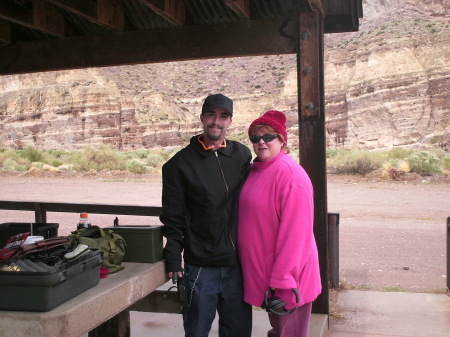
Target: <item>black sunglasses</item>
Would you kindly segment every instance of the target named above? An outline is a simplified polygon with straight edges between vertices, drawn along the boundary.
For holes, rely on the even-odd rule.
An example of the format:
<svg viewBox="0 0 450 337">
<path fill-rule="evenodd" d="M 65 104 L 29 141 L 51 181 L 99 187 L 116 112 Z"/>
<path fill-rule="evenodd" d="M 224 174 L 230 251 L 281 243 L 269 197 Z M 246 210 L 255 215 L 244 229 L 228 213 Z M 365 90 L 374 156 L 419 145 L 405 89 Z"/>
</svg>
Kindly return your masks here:
<svg viewBox="0 0 450 337">
<path fill-rule="evenodd" d="M 250 137 L 250 141 L 255 144 L 260 142 L 261 138 L 266 143 L 270 142 L 277 138 L 279 136 L 276 134 L 265 134 L 261 136 L 254 135 Z"/>
</svg>

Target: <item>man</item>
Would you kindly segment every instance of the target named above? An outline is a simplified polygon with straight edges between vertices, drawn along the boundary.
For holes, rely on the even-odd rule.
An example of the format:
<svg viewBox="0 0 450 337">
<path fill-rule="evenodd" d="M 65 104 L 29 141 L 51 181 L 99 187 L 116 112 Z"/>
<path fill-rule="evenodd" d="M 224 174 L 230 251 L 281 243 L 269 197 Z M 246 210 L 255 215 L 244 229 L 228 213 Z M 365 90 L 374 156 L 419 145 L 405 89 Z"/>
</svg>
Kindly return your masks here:
<svg viewBox="0 0 450 337">
<path fill-rule="evenodd" d="M 251 306 L 243 301 L 242 273 L 237 255 L 237 203 L 240 189 L 249 169 L 251 157 L 250 149 L 237 142 L 225 140 L 226 133 L 232 122 L 233 110 L 233 101 L 220 93 L 206 97 L 200 118 L 204 130 L 203 134 L 192 137 L 189 145 L 180 151 L 165 164 L 162 171 L 163 179 L 162 208 L 160 219 L 163 224 L 163 234 L 168 239 L 163 251 L 169 278 L 183 277 L 181 255 L 183 250 L 184 268 L 187 280 L 187 307 L 183 311 L 185 337 L 207 337 L 217 311 L 219 315 L 219 337 L 251 337 Z"/>
</svg>

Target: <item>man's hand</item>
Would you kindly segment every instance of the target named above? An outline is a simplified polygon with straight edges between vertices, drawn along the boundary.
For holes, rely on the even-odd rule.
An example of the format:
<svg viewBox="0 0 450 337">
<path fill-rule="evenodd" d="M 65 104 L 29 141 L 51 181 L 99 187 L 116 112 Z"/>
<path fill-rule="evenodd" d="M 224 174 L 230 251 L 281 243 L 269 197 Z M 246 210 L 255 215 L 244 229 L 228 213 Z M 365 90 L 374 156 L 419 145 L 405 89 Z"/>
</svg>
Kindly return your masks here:
<svg viewBox="0 0 450 337">
<path fill-rule="evenodd" d="M 172 279 L 173 284 L 175 284 L 177 281 L 177 279 L 182 277 L 183 276 L 181 271 L 177 271 L 179 272 L 168 272 L 168 277 Z"/>
</svg>

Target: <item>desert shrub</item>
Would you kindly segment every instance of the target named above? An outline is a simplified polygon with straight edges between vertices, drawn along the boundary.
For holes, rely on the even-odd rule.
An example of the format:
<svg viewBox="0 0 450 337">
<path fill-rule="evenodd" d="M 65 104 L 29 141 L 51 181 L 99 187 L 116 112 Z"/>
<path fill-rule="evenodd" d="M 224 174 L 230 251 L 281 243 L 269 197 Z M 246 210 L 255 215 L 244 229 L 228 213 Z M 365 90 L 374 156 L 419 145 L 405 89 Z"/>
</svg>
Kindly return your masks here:
<svg viewBox="0 0 450 337">
<path fill-rule="evenodd" d="M 78 171 L 125 170 L 137 174 L 143 174 L 149 172 L 159 174 L 162 166 L 183 147 L 178 147 L 147 149 L 143 148 L 131 151 L 119 151 L 106 145 L 102 145 L 95 149 L 88 146 L 77 152 L 69 152 L 62 150 L 38 150 L 32 147 L 21 150 L 16 150 L 0 148 L 0 170 L 25 171 L 33 167 L 42 169 L 45 164 L 63 170 Z M 364 175 L 379 168 L 383 168 L 382 175 L 388 176 L 391 169 L 404 172 L 413 172 L 423 175 L 430 175 L 439 173 L 450 174 L 450 156 L 440 149 L 432 149 L 425 151 L 396 147 L 384 152 L 354 151 L 338 148 L 330 148 L 326 150 L 327 164 L 327 172 L 337 174 L 351 174 Z M 246 131 L 230 138 L 244 143 L 251 150 L 253 159 L 255 156 L 252 145 L 248 141 Z M 291 156 L 299 162 L 298 148 L 291 147 Z"/>
<path fill-rule="evenodd" d="M 411 154 L 415 151 L 411 149 L 407 149 L 400 147 L 395 147 L 393 148 L 387 152 L 387 155 L 388 159 L 404 159 L 411 155 Z"/>
<path fill-rule="evenodd" d="M 146 164 L 151 167 L 156 168 L 161 167 L 165 161 L 164 158 L 159 155 L 154 153 L 150 153 L 146 158 Z"/>
<path fill-rule="evenodd" d="M 30 167 L 31 163 L 29 160 L 19 155 L 18 152 L 11 149 L 8 149 L 0 154 L 0 168 L 1 166 L 4 170 L 17 171 L 24 171 L 28 169 Z"/>
<path fill-rule="evenodd" d="M 55 158 L 62 158 L 68 155 L 68 154 L 65 150 L 51 149 L 46 151 L 48 154 Z"/>
<path fill-rule="evenodd" d="M 67 164 L 68 165 L 72 165 L 69 163 L 73 163 L 73 162 L 72 158 L 77 154 L 73 152 L 65 152 L 56 158 L 62 161 L 63 165 Z"/>
<path fill-rule="evenodd" d="M 26 149 L 19 152 L 19 155 L 23 158 L 27 159 L 30 163 L 33 162 L 44 162 L 44 157 L 43 153 L 36 149 L 32 147 L 27 147 Z"/>
<path fill-rule="evenodd" d="M 61 159 L 57 158 L 52 158 L 49 162 L 50 165 L 55 167 L 59 167 L 59 166 L 63 165 L 63 161 Z"/>
<path fill-rule="evenodd" d="M 158 150 L 164 162 L 168 161 L 171 158 L 179 151 L 184 147 L 174 147 L 172 148 L 168 148 L 160 149 Z"/>
<path fill-rule="evenodd" d="M 326 151 L 326 158 L 332 158 L 340 156 L 345 156 L 347 155 L 352 151 L 344 149 L 340 148 L 327 148 Z"/>
<path fill-rule="evenodd" d="M 11 158 L 6 158 L 2 165 L 3 169 L 9 171 L 17 171 L 21 172 L 26 171 L 29 167 L 29 165 L 25 164 L 21 164 L 21 163 L 16 161 Z"/>
<path fill-rule="evenodd" d="M 425 176 L 435 174 L 443 172 L 440 167 L 440 161 L 438 157 L 434 154 L 430 153 L 426 151 L 420 151 L 414 153 L 409 156 L 406 160 L 410 166 L 411 171 Z"/>
<path fill-rule="evenodd" d="M 337 174 L 354 174 L 365 175 L 370 172 L 382 167 L 384 159 L 382 154 L 378 153 L 374 153 L 358 151 L 349 151 L 347 152 L 329 159 L 327 166 L 329 172 Z"/>
<path fill-rule="evenodd" d="M 143 162 L 136 159 L 131 159 L 133 160 L 128 161 L 126 165 L 127 170 L 132 173 L 137 174 L 143 174 L 147 172 L 147 167 Z"/>
<path fill-rule="evenodd" d="M 149 150 L 149 153 L 146 158 L 145 161 L 148 167 L 154 168 L 153 172 L 156 173 L 160 172 L 160 170 L 164 164 L 165 163 L 183 147 L 176 147 L 174 148 L 169 148 L 155 149 Z"/>
<path fill-rule="evenodd" d="M 147 157 L 149 153 L 149 150 L 147 149 L 139 149 L 137 150 L 124 152 L 123 154 L 125 158 L 130 159 L 136 158 L 143 159 Z"/>
<path fill-rule="evenodd" d="M 440 149 L 430 149 L 426 151 L 436 156 L 439 160 L 440 161 L 444 162 L 444 158 L 448 156 L 444 150 Z"/>
<path fill-rule="evenodd" d="M 402 171 L 406 173 L 410 172 L 411 170 L 409 165 L 407 161 L 402 160 L 397 164 L 397 168 Z"/>
<path fill-rule="evenodd" d="M 30 168 L 35 168 L 42 169 L 44 165 L 44 163 L 40 162 L 33 162 L 32 164 L 31 162 Z"/>
<path fill-rule="evenodd" d="M 102 145 L 97 149 L 87 146 L 80 151 L 76 153 L 71 157 L 72 163 L 77 171 L 87 171 L 94 170 L 98 171 L 105 170 L 124 170 L 126 167 L 126 159 L 122 156 L 120 152 L 114 150 L 110 147 Z"/>
<path fill-rule="evenodd" d="M 384 162 L 382 166 L 384 171 L 388 171 L 391 169 L 395 169 L 406 173 L 411 171 L 410 170 L 409 163 L 401 159 L 390 159 L 386 162 Z"/>
<path fill-rule="evenodd" d="M 3 167 L 5 161 L 11 158 L 12 156 L 15 162 L 16 153 L 12 150 L 9 150 L 3 149 L 2 150 L 0 153 L 0 167 Z"/>
<path fill-rule="evenodd" d="M 57 167 L 61 165 L 66 161 L 68 161 L 68 155 L 65 151 L 61 150 L 39 150 L 32 147 L 28 147 L 24 150 L 18 150 L 14 153 L 16 153 L 15 159 L 20 166 L 33 167 L 37 167 L 36 163 L 48 164 L 54 167 Z"/>
<path fill-rule="evenodd" d="M 432 149 L 428 151 L 420 151 L 416 149 L 407 149 L 398 147 L 385 152 L 377 152 L 355 151 L 340 149 L 327 149 L 327 168 L 329 173 L 340 174 L 357 174 L 364 175 L 376 169 L 383 168 L 382 175 L 388 176 L 391 169 L 404 172 L 413 172 L 422 175 L 430 175 L 449 172 L 448 167 L 450 160 L 444 151 L 439 149 Z"/>
<path fill-rule="evenodd" d="M 444 172 L 445 170 L 447 174 L 450 173 L 450 157 L 448 156 L 447 156 L 443 158 L 443 166 Z"/>
<path fill-rule="evenodd" d="M 332 158 L 337 156 L 337 149 L 331 148 L 327 148 L 326 151 L 326 158 Z"/>
<path fill-rule="evenodd" d="M 383 170 L 381 174 L 382 177 L 386 178 L 388 177 L 392 177 L 392 173 L 397 175 L 401 173 L 406 173 L 410 172 L 410 169 L 409 164 L 405 161 L 401 159 L 390 159 L 386 162 L 384 162 L 382 166 Z"/>
</svg>

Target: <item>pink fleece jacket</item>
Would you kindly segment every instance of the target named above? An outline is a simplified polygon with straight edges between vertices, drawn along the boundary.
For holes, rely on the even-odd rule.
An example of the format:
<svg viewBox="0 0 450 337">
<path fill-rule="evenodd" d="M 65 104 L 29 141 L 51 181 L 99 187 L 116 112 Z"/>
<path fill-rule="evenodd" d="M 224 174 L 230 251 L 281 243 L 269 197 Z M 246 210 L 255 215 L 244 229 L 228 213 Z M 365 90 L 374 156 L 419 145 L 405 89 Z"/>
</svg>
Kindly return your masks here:
<svg viewBox="0 0 450 337">
<path fill-rule="evenodd" d="M 313 221 L 314 217 L 313 202 L 313 190 L 311 182 L 303 168 L 284 152 L 280 152 L 275 158 L 265 162 L 254 162 L 249 176 L 240 195 L 238 235 L 238 247 L 244 275 L 244 298 L 247 303 L 260 307 L 264 299 L 264 294 L 268 287 L 277 288 L 276 295 L 285 301 L 287 309 L 295 307 L 295 295 L 291 288 L 297 288 L 300 296 L 299 306 L 312 301 L 321 293 L 321 286 L 317 247 L 313 232 Z"/>
</svg>

